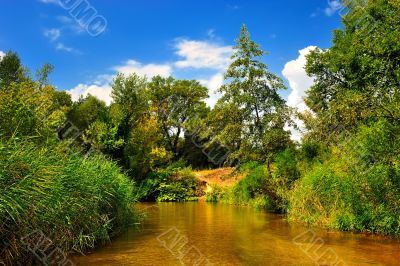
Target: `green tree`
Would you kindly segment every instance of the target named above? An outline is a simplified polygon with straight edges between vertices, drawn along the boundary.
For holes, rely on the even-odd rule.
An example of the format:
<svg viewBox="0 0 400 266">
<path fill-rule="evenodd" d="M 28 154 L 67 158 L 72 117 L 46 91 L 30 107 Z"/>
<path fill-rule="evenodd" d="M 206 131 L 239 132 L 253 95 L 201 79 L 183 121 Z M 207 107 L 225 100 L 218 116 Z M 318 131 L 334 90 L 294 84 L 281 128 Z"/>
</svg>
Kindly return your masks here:
<svg viewBox="0 0 400 266">
<path fill-rule="evenodd" d="M 115 103 L 120 105 L 122 107 L 125 114 L 125 119 L 139 119 L 143 113 L 147 112 L 149 107 L 148 105 L 147 84 L 147 79 L 138 75 L 134 73 L 128 76 L 124 76 L 123 74 L 118 74 L 114 80 L 112 86 L 112 97 Z"/>
<path fill-rule="evenodd" d="M 178 147 L 179 141 L 183 132 L 189 130 L 190 124 L 199 118 L 204 117 L 208 110 L 204 101 L 208 96 L 208 89 L 195 80 L 176 80 L 171 77 L 165 78 L 158 76 L 153 78 L 149 85 L 149 92 L 152 105 L 152 109 L 155 113 L 161 130 L 163 133 L 166 144 L 169 150 L 177 157 L 179 153 Z"/>
<path fill-rule="evenodd" d="M 220 132 L 219 140 L 225 144 L 224 138 L 234 142 L 237 147 L 237 153 L 239 157 L 247 157 L 247 159 L 265 160 L 269 155 L 268 153 L 276 151 L 269 145 L 272 144 L 269 137 L 271 133 L 276 136 L 276 130 L 280 130 L 280 134 L 287 135 L 283 128 L 285 124 L 284 117 L 285 103 L 283 99 L 279 96 L 278 91 L 286 88 L 280 78 L 269 72 L 267 67 L 264 63 L 260 61 L 261 57 L 266 54 L 250 37 L 250 35 L 245 25 L 243 25 L 235 48 L 235 52 L 232 57 L 232 62 L 227 71 L 224 78 L 229 82 L 221 87 L 220 92 L 224 93 L 223 97 L 217 103 L 215 116 L 226 120 L 224 127 Z M 231 139 L 229 136 L 235 136 L 235 140 Z"/>
<path fill-rule="evenodd" d="M 90 125 L 97 120 L 105 121 L 107 118 L 107 107 L 105 103 L 94 96 L 90 95 L 84 98 L 82 96 L 77 102 L 73 103 L 71 110 L 68 114 L 68 118 L 72 124 L 81 130 L 82 132 L 89 128 Z"/>
<path fill-rule="evenodd" d="M 360 123 L 381 118 L 389 119 L 393 123 L 399 123 L 400 115 L 399 101 L 400 97 L 400 44 L 399 40 L 400 32 L 400 9 L 396 1 L 380 0 L 372 1 L 345 1 L 349 11 L 347 15 L 343 17 L 343 29 L 334 30 L 333 45 L 330 49 L 315 49 L 308 57 L 306 68 L 308 74 L 315 78 L 315 83 L 309 90 L 306 102 L 310 109 L 314 112 L 315 116 L 306 116 L 306 124 L 315 136 L 323 141 L 332 136 L 332 131 L 354 131 Z"/>
<path fill-rule="evenodd" d="M 16 53 L 10 51 L 8 52 L 7 52 L 5 56 L 1 58 L 0 63 L 0 89 L 9 86 L 11 83 L 16 82 L 14 83 L 19 83 L 26 80 L 26 72 L 24 68 L 21 63 L 21 61 L 19 57 Z"/>
</svg>

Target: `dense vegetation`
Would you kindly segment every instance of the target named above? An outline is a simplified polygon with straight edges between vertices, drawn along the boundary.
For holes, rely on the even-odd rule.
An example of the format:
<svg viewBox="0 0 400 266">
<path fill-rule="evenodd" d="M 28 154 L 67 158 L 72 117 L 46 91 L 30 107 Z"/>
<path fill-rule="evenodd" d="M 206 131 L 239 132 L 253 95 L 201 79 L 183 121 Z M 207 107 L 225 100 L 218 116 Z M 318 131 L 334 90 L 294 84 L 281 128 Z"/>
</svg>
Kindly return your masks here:
<svg viewBox="0 0 400 266">
<path fill-rule="evenodd" d="M 0 196 L 0 263 L 9 265 L 19 262 L 32 263 L 35 258 L 34 254 L 28 250 L 25 242 L 20 239 L 39 231 L 52 242 L 52 248 L 58 248 L 67 254 L 72 251 L 83 252 L 97 245 L 109 241 L 111 237 L 127 226 L 137 222 L 139 217 L 132 204 L 135 200 L 133 181 L 123 174 L 119 166 L 98 152 L 94 152 L 84 155 L 84 149 L 74 143 L 72 139 L 61 141 L 57 138 L 57 129 L 61 129 L 72 103 L 70 96 L 64 92 L 59 92 L 47 84 L 47 76 L 52 67 L 46 64 L 38 73 L 38 81 L 33 81 L 22 67 L 16 54 L 10 52 L 0 61 L 0 79 L 2 86 L 0 90 Z"/>
<path fill-rule="evenodd" d="M 400 163 L 399 159 L 400 145 L 400 41 L 400 11 L 397 1 L 374 0 L 365 2 L 347 1 L 348 14 L 343 17 L 344 28 L 334 32 L 333 46 L 328 49 L 315 49 L 308 57 L 306 69 L 309 75 L 315 78 L 315 83 L 308 91 L 306 100 L 309 110 L 298 115 L 304 122 L 307 130 L 300 145 L 295 146 L 288 144 L 283 148 L 267 153 L 273 161 L 271 168 L 268 161 L 264 164 L 258 160 L 259 165 L 252 163 L 244 164 L 253 168 L 248 176 L 234 187 L 229 189 L 216 188 L 207 195 L 209 200 L 219 200 L 238 204 L 249 203 L 256 206 L 288 213 L 290 219 L 342 230 L 350 230 L 400 234 Z M 281 140 L 275 142 L 281 144 L 286 143 Z"/>
<path fill-rule="evenodd" d="M 0 263 L 10 264 L 26 258 L 18 239 L 33 230 L 40 229 L 65 251 L 83 251 L 109 239 L 113 234 L 137 219 L 137 214 L 132 211 L 131 204 L 134 200 L 181 201 L 195 200 L 204 195 L 204 184 L 193 174 L 192 169 L 215 168 L 225 165 L 233 166 L 246 177 L 232 187 L 224 188 L 213 185 L 205 196 L 207 200 L 250 205 L 287 214 L 290 219 L 336 229 L 400 234 L 400 7 L 395 0 L 371 0 L 367 1 L 346 1 L 348 12 L 343 18 L 343 28 L 334 31 L 333 46 L 328 49 L 316 49 L 308 55 L 306 70 L 315 80 L 306 97 L 307 111 L 300 113 L 288 107 L 279 92 L 286 89 L 282 80 L 268 70 L 262 59 L 266 53 L 252 40 L 246 26 L 242 27 L 224 85 L 219 89 L 223 96 L 212 109 L 205 105 L 208 90 L 196 80 L 180 80 L 156 76 L 149 80 L 136 74 L 116 76 L 111 84 L 113 102 L 109 106 L 90 94 L 73 103 L 68 93 L 55 90 L 47 81 L 53 67 L 46 65 L 32 78 L 15 53 L 9 52 L 0 60 L 0 252 Z M 300 118 L 307 128 L 301 143 L 292 142 L 287 127 Z"/>
</svg>

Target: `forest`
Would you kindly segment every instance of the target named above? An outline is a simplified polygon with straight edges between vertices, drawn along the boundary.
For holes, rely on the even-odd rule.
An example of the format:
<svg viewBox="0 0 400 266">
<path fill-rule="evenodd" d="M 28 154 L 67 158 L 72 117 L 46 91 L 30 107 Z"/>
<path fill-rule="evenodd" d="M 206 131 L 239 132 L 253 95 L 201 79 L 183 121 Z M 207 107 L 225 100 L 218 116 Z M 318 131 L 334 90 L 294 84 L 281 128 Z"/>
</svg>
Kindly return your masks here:
<svg viewBox="0 0 400 266">
<path fill-rule="evenodd" d="M 137 74 L 115 76 L 112 83 L 112 102 L 110 106 L 91 94 L 74 102 L 66 91 L 59 90 L 48 81 L 54 68 L 48 63 L 34 73 L 27 69 L 16 51 L 8 51 L 0 61 L 0 265 L 31 262 L 36 259 L 22 247 L 21 238 L 38 229 L 51 236 L 53 243 L 67 253 L 84 253 L 107 242 L 128 227 L 142 222 L 145 214 L 134 206 L 138 202 L 179 202 L 204 200 L 221 204 L 246 205 L 284 215 L 290 221 L 333 230 L 400 236 L 400 6 L 398 0 L 373 0 L 363 4 L 362 10 L 358 5 L 348 5 L 349 13 L 343 17 L 342 28 L 333 31 L 332 46 L 327 49 L 316 48 L 307 56 L 306 73 L 315 80 L 306 97 L 307 110 L 303 112 L 288 106 L 280 92 L 287 89 L 284 81 L 263 62 L 267 54 L 252 38 L 245 24 L 240 30 L 231 63 L 225 74 L 224 85 L 218 89 L 222 96 L 213 108 L 207 105 L 208 89 L 198 81 L 156 76 L 151 79 Z M 242 176 L 233 186 L 211 185 L 207 191 L 195 171 L 228 168 L 232 168 L 232 175 Z M 298 120 L 304 124 L 304 133 L 301 142 L 293 141 L 288 127 L 297 128 Z"/>
</svg>

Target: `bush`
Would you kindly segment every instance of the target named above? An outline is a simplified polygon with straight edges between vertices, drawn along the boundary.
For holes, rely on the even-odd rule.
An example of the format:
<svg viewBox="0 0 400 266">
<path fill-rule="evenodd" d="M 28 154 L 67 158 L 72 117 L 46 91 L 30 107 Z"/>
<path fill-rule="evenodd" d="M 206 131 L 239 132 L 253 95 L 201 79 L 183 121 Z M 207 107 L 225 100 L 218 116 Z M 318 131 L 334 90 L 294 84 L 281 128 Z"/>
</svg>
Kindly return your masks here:
<svg viewBox="0 0 400 266">
<path fill-rule="evenodd" d="M 266 167 L 262 166 L 257 166 L 243 179 L 234 187 L 234 192 L 236 196 L 236 202 L 240 204 L 246 203 L 250 200 L 254 198 L 259 195 L 264 195 L 267 188 L 267 176 Z"/>
<path fill-rule="evenodd" d="M 216 184 L 211 184 L 208 191 L 206 193 L 206 202 L 217 202 L 223 197 L 224 193 L 224 189 Z"/>
<path fill-rule="evenodd" d="M 24 252 L 20 238 L 37 230 L 41 230 L 52 241 L 54 246 L 60 248 L 67 253 L 73 251 L 82 252 L 99 244 L 109 241 L 110 237 L 126 226 L 133 222 L 137 217 L 132 210 L 133 196 L 133 185 L 114 163 L 99 155 L 94 155 L 85 159 L 78 153 L 72 153 L 62 145 L 50 147 L 38 147 L 32 144 L 11 139 L 6 142 L 0 142 L 0 236 L 0 264 L 12 264 L 17 261 L 21 261 L 34 255 Z"/>
<path fill-rule="evenodd" d="M 290 196 L 289 218 L 336 229 L 398 234 L 400 233 L 400 162 L 398 155 L 400 150 L 399 127 L 392 125 L 384 120 L 368 125 L 361 126 L 356 134 L 348 136 L 339 145 L 332 147 L 330 159 L 314 165 L 312 169 L 307 172 L 303 178 L 298 181 Z"/>
<path fill-rule="evenodd" d="M 197 196 L 199 196 L 199 181 L 194 175 L 190 168 L 186 168 L 175 172 L 165 181 L 160 183 L 158 188 L 158 192 L 157 201 L 165 202 L 166 201 L 190 201 L 197 200 Z"/>
<path fill-rule="evenodd" d="M 180 161 L 172 164 L 165 169 L 159 169 L 149 174 L 148 178 L 142 181 L 137 193 L 139 199 L 143 201 L 162 201 L 160 202 L 169 201 L 190 201 L 197 200 L 197 197 L 202 196 L 203 194 L 200 181 L 194 175 L 191 168 L 184 167 L 184 162 Z"/>
</svg>

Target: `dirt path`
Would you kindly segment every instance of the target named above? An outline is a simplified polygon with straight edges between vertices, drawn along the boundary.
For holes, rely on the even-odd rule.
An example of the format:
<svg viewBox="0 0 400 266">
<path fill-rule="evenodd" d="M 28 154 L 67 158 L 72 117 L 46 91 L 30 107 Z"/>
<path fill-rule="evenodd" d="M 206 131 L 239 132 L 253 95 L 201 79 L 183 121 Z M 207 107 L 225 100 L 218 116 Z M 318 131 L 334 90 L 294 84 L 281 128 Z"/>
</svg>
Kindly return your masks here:
<svg viewBox="0 0 400 266">
<path fill-rule="evenodd" d="M 211 185 L 217 185 L 223 187 L 230 187 L 234 185 L 242 179 L 243 179 L 245 175 L 236 173 L 234 168 L 221 168 L 217 169 L 209 170 L 195 171 L 195 173 L 196 177 L 200 179 L 201 181 L 205 183 L 204 190 L 205 193 L 209 192 L 212 190 Z M 200 200 L 204 200 L 203 196 Z"/>
</svg>

